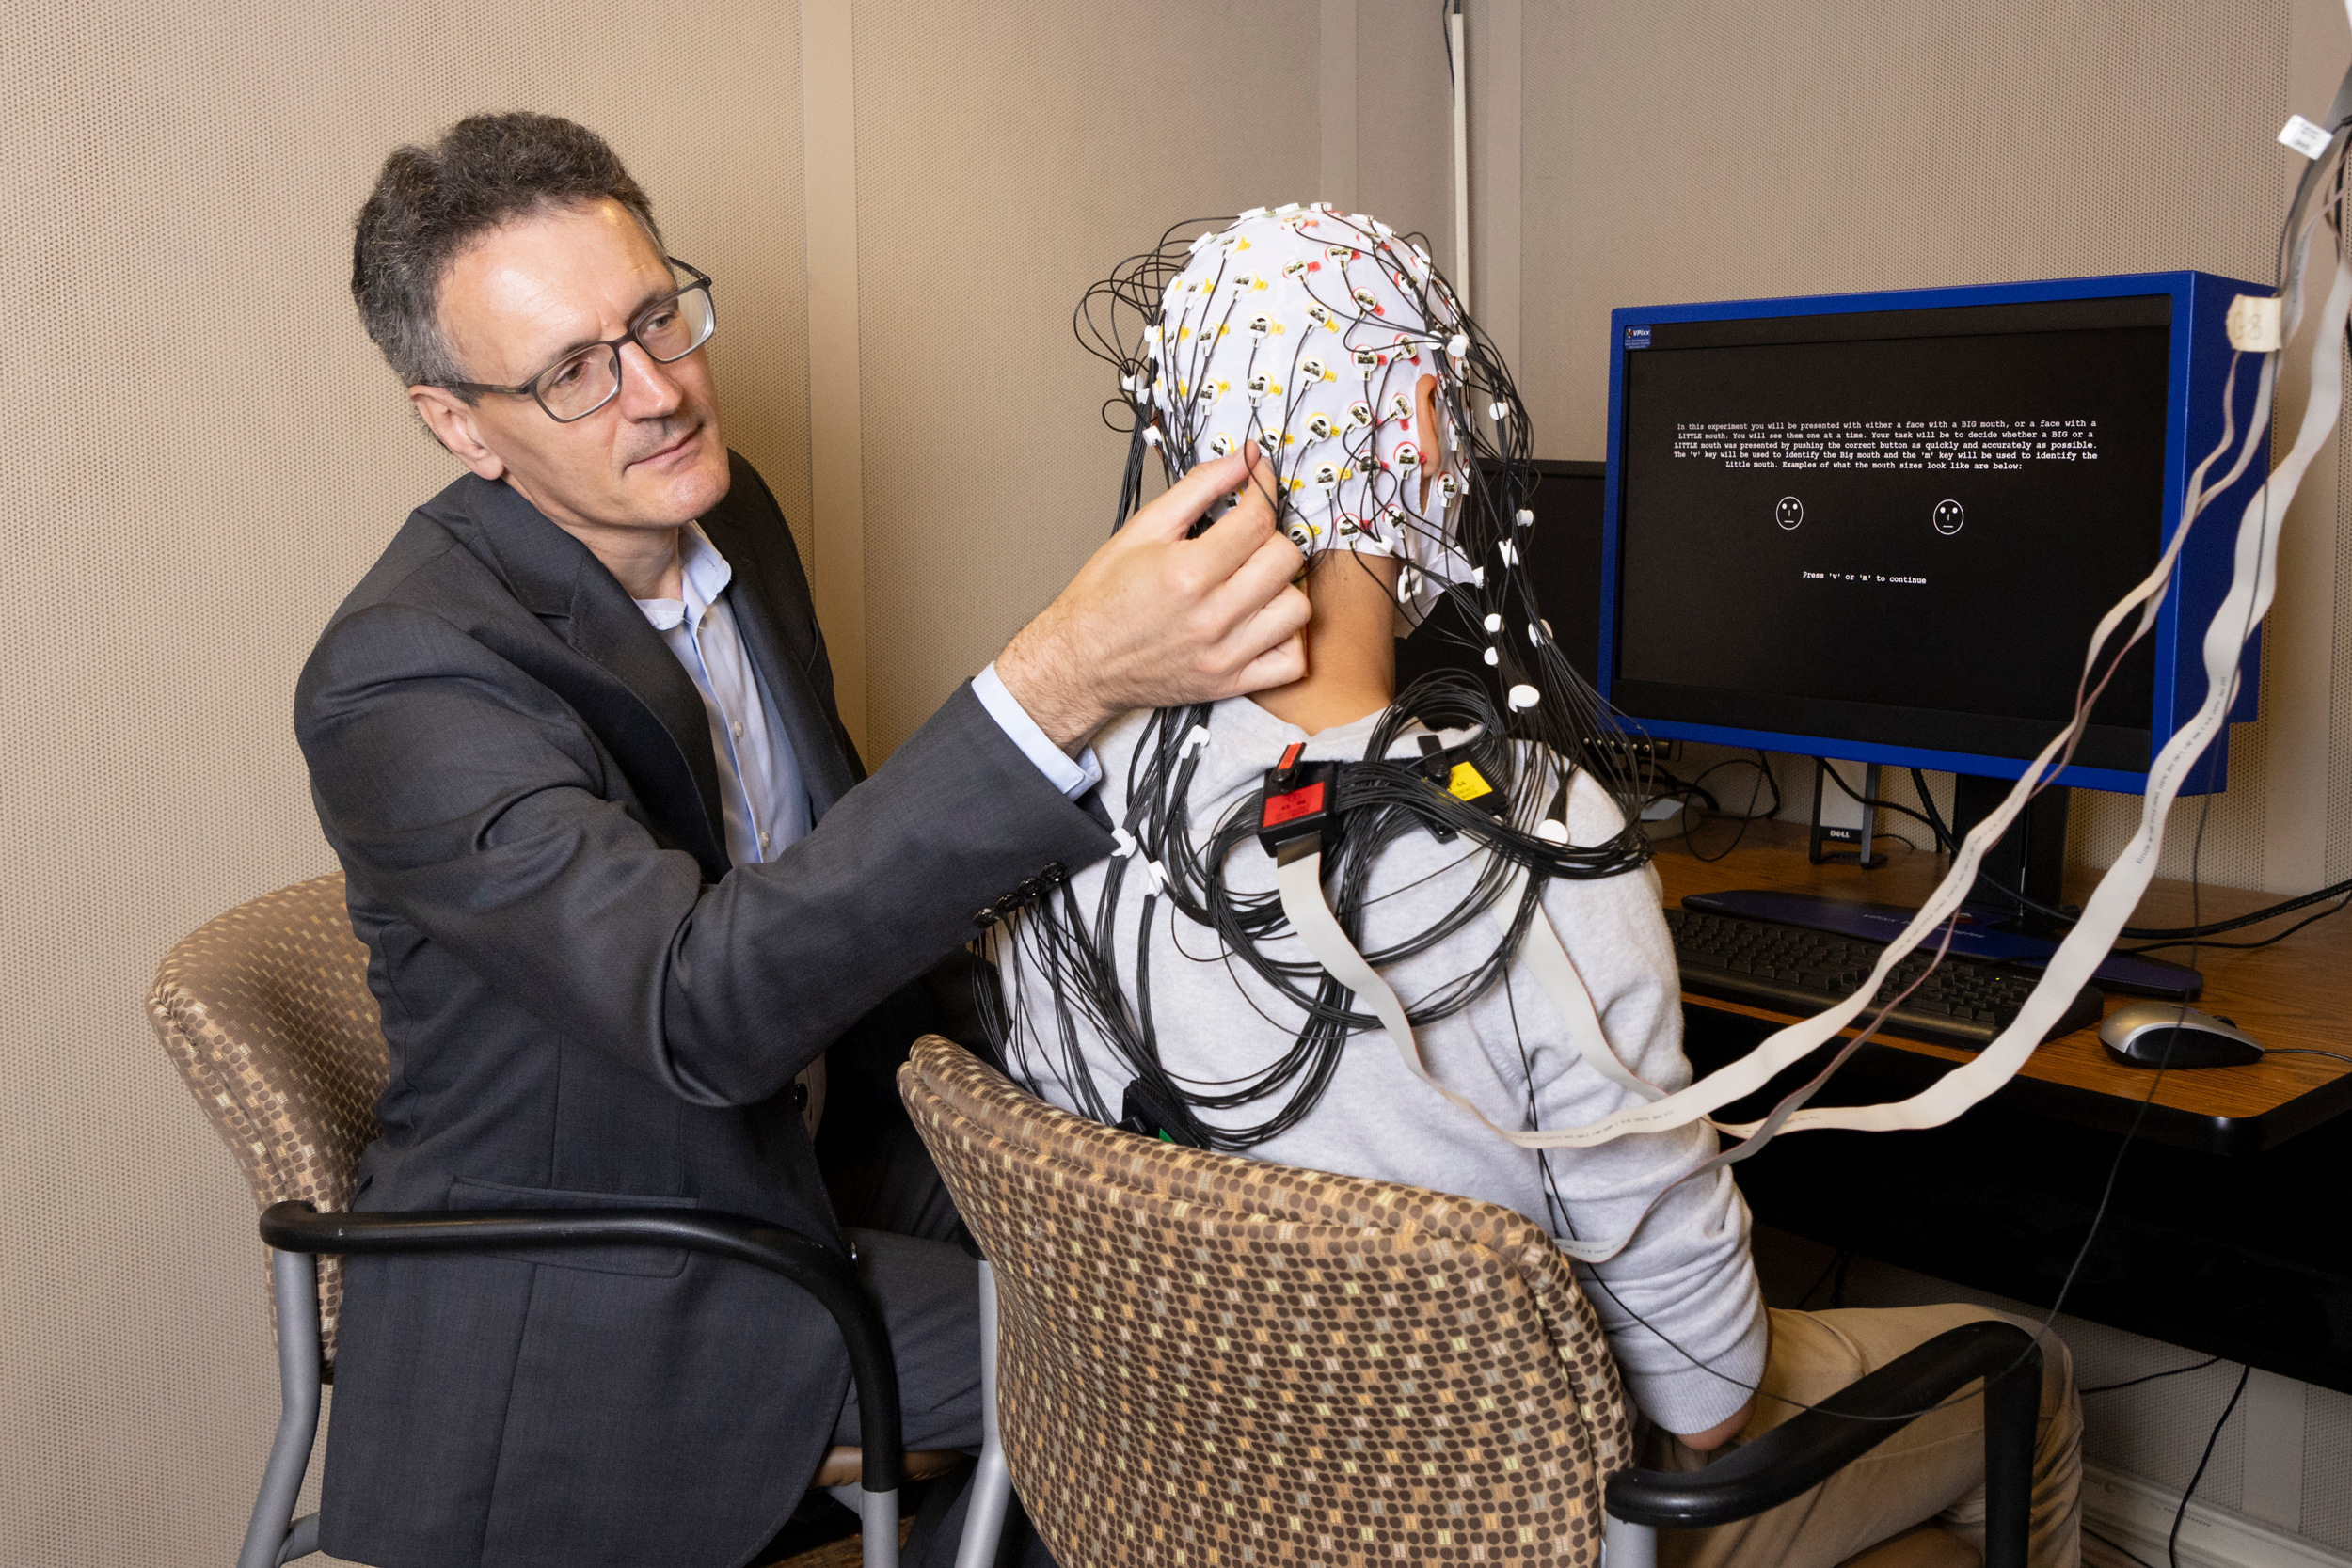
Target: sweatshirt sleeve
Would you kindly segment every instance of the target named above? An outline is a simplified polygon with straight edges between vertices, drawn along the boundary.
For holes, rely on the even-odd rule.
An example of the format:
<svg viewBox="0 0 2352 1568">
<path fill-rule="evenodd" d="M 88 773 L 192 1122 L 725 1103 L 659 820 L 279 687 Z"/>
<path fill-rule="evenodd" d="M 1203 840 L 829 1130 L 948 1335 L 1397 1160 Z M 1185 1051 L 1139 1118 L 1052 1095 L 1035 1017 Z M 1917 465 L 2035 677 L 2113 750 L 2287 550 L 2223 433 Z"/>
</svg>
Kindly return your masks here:
<svg viewBox="0 0 2352 1568">
<path fill-rule="evenodd" d="M 1749 1250 L 1750 1214 L 1728 1168 L 1684 1180 L 1719 1149 L 1716 1132 L 1701 1121 L 1668 1132 L 1629 1135 L 1595 1148 L 1553 1150 L 1548 1158 L 1551 1179 L 1577 1240 L 1600 1240 L 1640 1226 L 1623 1252 L 1597 1268 L 1576 1265 L 1635 1402 L 1653 1421 L 1680 1435 L 1703 1432 L 1738 1412 L 1761 1376 L 1767 1350 L 1767 1316 Z M 1689 1085 L 1692 1071 L 1683 1053 L 1678 974 L 1654 870 L 1595 880 L 1553 880 L 1544 907 L 1590 991 L 1610 1046 L 1635 1074 L 1670 1092 Z M 1538 1053 L 1535 1102 L 1543 1127 L 1587 1123 L 1633 1101 L 1562 1045 Z M 1603 789 L 1581 773 L 1570 794 L 1568 827 L 1574 843 L 1599 844 L 1623 821 Z"/>
</svg>

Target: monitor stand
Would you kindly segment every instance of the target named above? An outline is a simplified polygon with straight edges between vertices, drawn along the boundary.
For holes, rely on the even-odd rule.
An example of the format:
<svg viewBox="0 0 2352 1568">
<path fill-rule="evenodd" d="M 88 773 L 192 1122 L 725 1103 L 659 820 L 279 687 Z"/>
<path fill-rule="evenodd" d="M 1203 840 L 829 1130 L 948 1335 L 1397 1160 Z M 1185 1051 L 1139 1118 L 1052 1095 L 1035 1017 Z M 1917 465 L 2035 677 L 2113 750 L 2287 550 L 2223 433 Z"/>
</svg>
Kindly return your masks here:
<svg viewBox="0 0 2352 1568">
<path fill-rule="evenodd" d="M 1978 880 L 1952 937 L 1951 952 L 1977 959 L 2037 965 L 2054 950 L 2068 926 L 2028 907 L 2026 898 L 2055 911 L 2067 910 L 2061 903 L 2070 791 L 2054 785 L 2036 797 L 1979 864 Z M 1909 923 L 1916 908 L 1769 890 L 1734 890 L 1689 896 L 1682 901 L 1689 908 L 1820 929 L 1880 942 L 1891 942 Z M 2111 990 L 2192 1001 L 2201 991 L 2201 974 L 2186 966 L 2150 957 L 2111 954 L 2092 975 L 2094 982 Z M 1957 775 L 1953 832 L 1958 840 L 1995 811 L 2013 786 L 2013 781 Z"/>
<path fill-rule="evenodd" d="M 2000 840 L 1980 860 L 1977 881 L 1966 907 L 1972 915 L 2000 929 L 2056 942 L 2067 933 L 2069 923 L 2041 912 L 2032 906 L 2071 915 L 2075 911 L 2062 903 L 2071 789 L 2052 784 L 2034 797 Z M 1950 832 L 1956 844 L 1996 811 L 2014 787 L 2014 781 L 1957 773 Z"/>
</svg>

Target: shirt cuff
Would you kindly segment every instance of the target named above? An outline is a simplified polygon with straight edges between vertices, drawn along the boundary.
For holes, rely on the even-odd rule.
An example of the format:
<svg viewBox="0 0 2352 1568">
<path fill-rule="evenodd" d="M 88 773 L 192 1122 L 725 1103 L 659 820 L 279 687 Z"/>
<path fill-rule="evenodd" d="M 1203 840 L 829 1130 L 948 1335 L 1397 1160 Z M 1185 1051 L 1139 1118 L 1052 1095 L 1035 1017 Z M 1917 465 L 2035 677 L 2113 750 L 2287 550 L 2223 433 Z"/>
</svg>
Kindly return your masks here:
<svg viewBox="0 0 2352 1568">
<path fill-rule="evenodd" d="M 1085 747 L 1075 761 L 1055 744 L 1005 687 L 993 662 L 972 679 L 973 692 L 1002 730 L 1059 792 L 1073 801 L 1101 784 L 1103 768 L 1091 745 Z"/>
</svg>

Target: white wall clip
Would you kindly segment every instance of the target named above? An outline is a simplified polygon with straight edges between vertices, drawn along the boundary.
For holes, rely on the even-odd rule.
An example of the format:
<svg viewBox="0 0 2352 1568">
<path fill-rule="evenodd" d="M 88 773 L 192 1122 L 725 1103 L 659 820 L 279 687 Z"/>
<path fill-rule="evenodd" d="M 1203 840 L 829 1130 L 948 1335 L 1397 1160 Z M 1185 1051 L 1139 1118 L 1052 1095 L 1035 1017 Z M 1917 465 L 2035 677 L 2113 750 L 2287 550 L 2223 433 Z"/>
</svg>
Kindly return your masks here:
<svg viewBox="0 0 2352 1568">
<path fill-rule="evenodd" d="M 2277 137 L 2280 142 L 2313 161 L 2324 155 L 2332 139 L 2330 133 L 2298 114 L 2293 114 Z"/>
<path fill-rule="evenodd" d="M 2282 348 L 2282 301 L 2275 297 L 2239 294 L 2233 298 L 2226 316 L 2227 333 L 2233 347 L 2244 352 L 2273 353 Z"/>
</svg>

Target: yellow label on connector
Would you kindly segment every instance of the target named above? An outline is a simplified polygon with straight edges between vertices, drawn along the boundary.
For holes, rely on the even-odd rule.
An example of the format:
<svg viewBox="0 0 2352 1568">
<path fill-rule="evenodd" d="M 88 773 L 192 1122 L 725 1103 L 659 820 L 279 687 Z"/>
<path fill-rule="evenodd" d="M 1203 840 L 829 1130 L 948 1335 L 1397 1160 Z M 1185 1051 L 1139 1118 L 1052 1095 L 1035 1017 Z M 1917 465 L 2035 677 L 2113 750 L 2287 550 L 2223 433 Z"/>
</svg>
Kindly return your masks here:
<svg viewBox="0 0 2352 1568">
<path fill-rule="evenodd" d="M 1447 793 L 1465 801 L 1474 800 L 1493 792 L 1492 787 L 1470 762 L 1458 763 L 1452 768 L 1447 784 Z"/>
</svg>

